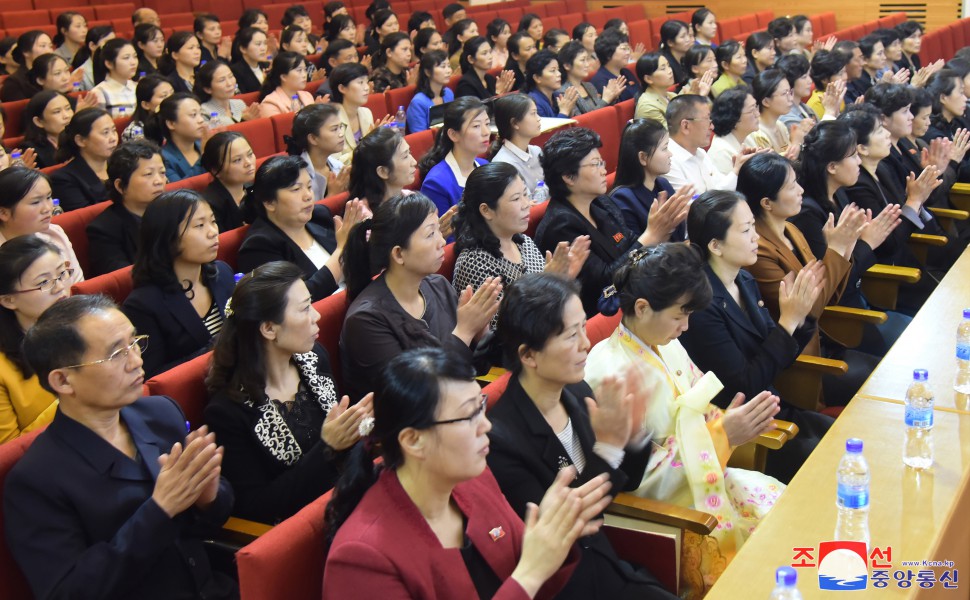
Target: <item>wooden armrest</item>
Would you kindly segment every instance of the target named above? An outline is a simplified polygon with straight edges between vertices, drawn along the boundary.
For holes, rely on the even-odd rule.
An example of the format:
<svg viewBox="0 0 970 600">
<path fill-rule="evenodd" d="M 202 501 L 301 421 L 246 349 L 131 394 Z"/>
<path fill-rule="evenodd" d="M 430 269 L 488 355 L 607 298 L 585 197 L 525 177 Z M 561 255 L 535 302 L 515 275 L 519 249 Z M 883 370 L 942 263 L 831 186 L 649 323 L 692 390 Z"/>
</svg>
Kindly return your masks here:
<svg viewBox="0 0 970 600">
<path fill-rule="evenodd" d="M 776 428 L 776 431 L 783 431 L 787 432 L 789 439 L 794 438 L 798 434 L 799 430 L 797 424 L 787 421 L 777 419 L 773 419 L 773 423 Z"/>
<path fill-rule="evenodd" d="M 970 214 L 965 210 L 952 209 L 933 207 L 926 206 L 929 211 L 938 218 L 944 218 L 959 221 L 967 220 L 970 216 Z"/>
<path fill-rule="evenodd" d="M 779 450 L 789 439 L 788 432 L 781 430 L 773 430 L 759 434 L 755 439 L 750 442 L 772 450 Z"/>
<path fill-rule="evenodd" d="M 911 284 L 916 283 L 920 280 L 921 276 L 920 270 L 916 268 L 880 264 L 876 264 L 865 272 L 864 277 L 893 281 L 897 281 Z"/>
<path fill-rule="evenodd" d="M 928 246 L 934 246 L 941 247 L 946 245 L 948 239 L 944 236 L 941 236 L 929 234 L 913 233 L 910 237 L 910 242 Z"/>
<path fill-rule="evenodd" d="M 838 306 L 826 306 L 823 310 L 823 314 L 828 314 L 863 323 L 876 324 L 881 324 L 886 321 L 887 316 L 884 312 L 850 307 Z"/>
<path fill-rule="evenodd" d="M 238 518 L 230 517 L 223 525 L 221 529 L 212 533 L 202 541 L 208 546 L 221 553 L 226 553 L 230 557 L 243 547 L 254 541 L 260 536 L 270 530 L 273 526 L 265 524 Z"/>
<path fill-rule="evenodd" d="M 791 367 L 796 369 L 811 372 L 818 373 L 822 375 L 830 375 L 841 376 L 848 372 L 848 365 L 843 361 L 830 359 L 802 354 L 797 357 L 795 362 Z"/>
<path fill-rule="evenodd" d="M 269 531 L 274 526 L 266 524 L 234 517 L 230 517 L 223 526 L 223 529 L 255 537 L 259 537 Z"/>
<path fill-rule="evenodd" d="M 954 206 L 955 208 L 963 210 L 970 210 L 970 184 L 962 183 L 956 183 L 951 187 L 949 196 L 950 204 Z"/>
<path fill-rule="evenodd" d="M 605 512 L 612 514 L 661 524 L 703 535 L 709 535 L 716 528 L 718 521 L 713 515 L 692 509 L 663 502 L 652 499 L 639 497 L 628 493 L 618 493 Z"/>
<path fill-rule="evenodd" d="M 887 320 L 887 316 L 884 312 L 840 306 L 826 306 L 819 320 L 819 327 L 829 338 L 846 348 L 855 348 L 861 343 L 865 332 L 865 324 L 879 325 Z"/>
<path fill-rule="evenodd" d="M 502 368 L 493 366 L 487 373 L 476 378 L 477 381 L 486 383 L 490 383 L 496 380 L 505 374 L 506 370 Z"/>
</svg>

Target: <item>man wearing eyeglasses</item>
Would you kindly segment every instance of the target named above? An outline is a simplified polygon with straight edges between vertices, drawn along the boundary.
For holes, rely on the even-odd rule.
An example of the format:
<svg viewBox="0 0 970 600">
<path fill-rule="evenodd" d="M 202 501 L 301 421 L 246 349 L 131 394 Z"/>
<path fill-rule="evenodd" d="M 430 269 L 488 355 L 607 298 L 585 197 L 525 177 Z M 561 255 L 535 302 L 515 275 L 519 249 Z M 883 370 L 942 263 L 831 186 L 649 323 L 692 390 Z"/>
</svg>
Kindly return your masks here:
<svg viewBox="0 0 970 600">
<path fill-rule="evenodd" d="M 234 582 L 212 572 L 200 541 L 205 529 L 217 527 L 228 518 L 233 499 L 230 486 L 220 475 L 222 452 L 205 428 L 186 434 L 187 422 L 178 406 L 167 397 L 141 397 L 143 378 L 141 354 L 148 337 L 137 335 L 128 319 L 105 296 L 74 296 L 47 309 L 27 333 L 24 342 L 24 355 L 44 386 L 59 398 L 59 407 L 51 425 L 35 441 L 10 472 L 3 494 L 7 544 L 37 597 L 118 598 L 227 598 L 236 595 Z"/>
</svg>

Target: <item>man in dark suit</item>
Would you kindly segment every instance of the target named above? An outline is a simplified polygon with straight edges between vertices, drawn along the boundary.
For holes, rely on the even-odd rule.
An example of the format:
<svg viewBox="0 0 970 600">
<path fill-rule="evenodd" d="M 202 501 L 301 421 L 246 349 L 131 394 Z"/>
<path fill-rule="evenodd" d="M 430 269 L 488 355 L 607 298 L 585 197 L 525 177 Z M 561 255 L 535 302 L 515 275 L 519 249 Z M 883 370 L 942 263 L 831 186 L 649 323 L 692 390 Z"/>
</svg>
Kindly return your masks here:
<svg viewBox="0 0 970 600">
<path fill-rule="evenodd" d="M 25 355 L 44 387 L 59 397 L 59 408 L 51 425 L 41 434 L 9 474 L 4 495 L 6 541 L 36 597 L 135 598 L 226 598 L 236 596 L 235 586 L 228 578 L 213 574 L 200 540 L 205 527 L 216 527 L 228 518 L 233 499 L 230 487 L 220 476 L 222 450 L 204 428 L 185 435 L 186 418 L 171 398 L 141 396 L 143 378 L 141 352 L 145 340 L 111 301 L 102 296 L 77 296 L 56 304 L 43 314 L 25 338 Z"/>
</svg>

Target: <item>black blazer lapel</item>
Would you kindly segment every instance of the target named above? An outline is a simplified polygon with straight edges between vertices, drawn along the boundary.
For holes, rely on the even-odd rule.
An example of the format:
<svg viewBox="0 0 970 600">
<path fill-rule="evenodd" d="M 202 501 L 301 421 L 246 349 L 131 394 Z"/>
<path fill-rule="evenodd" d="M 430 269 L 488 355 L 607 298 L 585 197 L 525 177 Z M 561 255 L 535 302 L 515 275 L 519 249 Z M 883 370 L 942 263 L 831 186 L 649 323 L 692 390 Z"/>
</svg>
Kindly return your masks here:
<svg viewBox="0 0 970 600">
<path fill-rule="evenodd" d="M 724 312 L 734 323 L 750 332 L 751 334 L 760 338 L 764 338 L 766 333 L 756 328 L 752 321 L 741 309 L 727 291 L 723 284 L 713 271 L 709 266 L 705 266 L 705 272 L 711 285 L 713 294 L 712 303 L 719 305 Z M 744 295 L 744 288 L 740 277 L 737 281 L 742 294 L 742 300 L 745 300 Z"/>
<path fill-rule="evenodd" d="M 522 388 L 517 378 L 513 376 L 501 401 L 511 401 L 512 407 L 529 434 L 520 441 L 524 444 L 531 444 L 535 449 L 540 457 L 543 464 L 549 467 L 553 475 L 561 469 L 573 464 L 567 452 L 538 409 Z"/>
</svg>

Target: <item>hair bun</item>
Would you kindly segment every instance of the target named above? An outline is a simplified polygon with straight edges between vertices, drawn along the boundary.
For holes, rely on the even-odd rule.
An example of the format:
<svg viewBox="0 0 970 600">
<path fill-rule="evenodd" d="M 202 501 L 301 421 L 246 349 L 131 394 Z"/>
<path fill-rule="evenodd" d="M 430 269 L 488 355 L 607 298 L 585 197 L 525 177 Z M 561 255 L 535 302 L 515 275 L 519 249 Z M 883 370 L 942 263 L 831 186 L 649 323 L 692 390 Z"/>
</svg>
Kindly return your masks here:
<svg viewBox="0 0 970 600">
<path fill-rule="evenodd" d="M 613 284 L 604 289 L 597 301 L 597 307 L 599 312 L 607 316 L 612 316 L 619 312 L 620 306 L 620 299 L 616 288 Z"/>
</svg>

